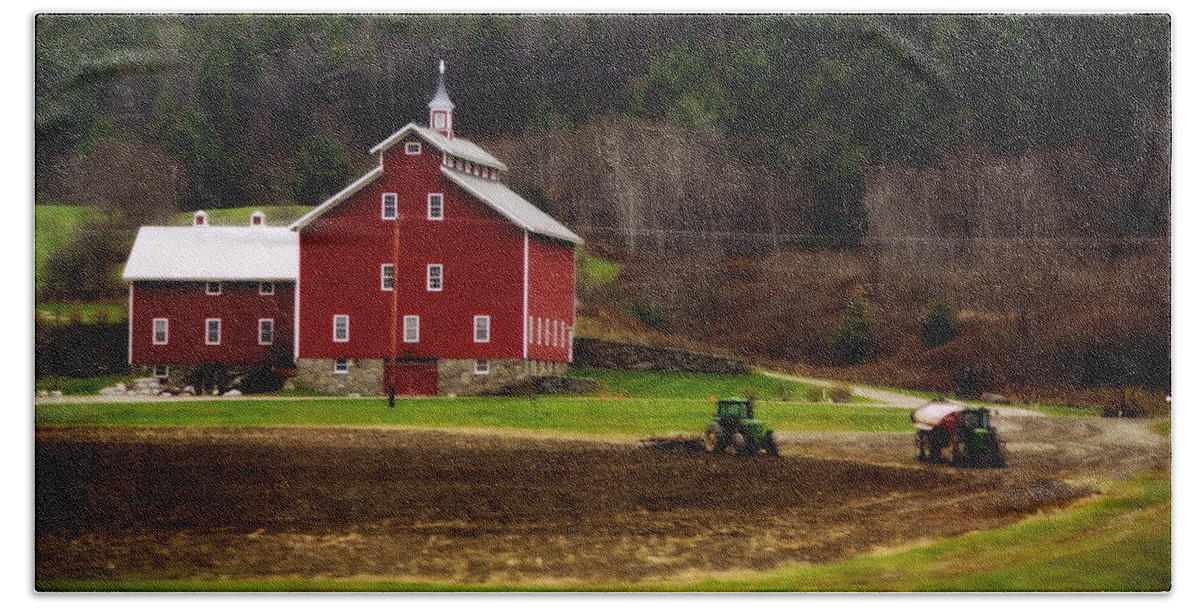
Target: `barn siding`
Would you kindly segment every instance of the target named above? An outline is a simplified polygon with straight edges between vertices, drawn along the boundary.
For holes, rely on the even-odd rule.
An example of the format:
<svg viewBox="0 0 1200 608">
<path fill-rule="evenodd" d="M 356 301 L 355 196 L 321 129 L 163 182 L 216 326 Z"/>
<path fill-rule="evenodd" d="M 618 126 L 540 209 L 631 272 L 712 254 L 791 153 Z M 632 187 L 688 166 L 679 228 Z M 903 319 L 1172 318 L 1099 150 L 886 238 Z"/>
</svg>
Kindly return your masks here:
<svg viewBox="0 0 1200 608">
<path fill-rule="evenodd" d="M 392 262 L 394 221 L 380 219 L 381 194 L 394 191 L 398 196 L 400 258 L 396 273 L 398 315 L 420 315 L 420 342 L 409 344 L 397 339 L 398 357 L 484 359 L 521 358 L 523 231 L 452 184 L 440 173 L 441 153 L 425 143 L 419 156 L 406 155 L 402 142 L 383 154 L 383 176 L 300 231 L 300 284 L 304 286 L 300 303 L 300 358 L 383 358 L 391 354 L 392 293 L 380 290 L 380 265 Z M 432 262 L 444 265 L 444 286 L 441 292 L 425 291 L 425 267 Z M 350 342 L 339 343 L 332 341 L 332 317 L 336 314 L 350 315 Z M 487 343 L 474 343 L 473 316 L 491 315 L 492 339 Z M 427 193 L 444 194 L 445 220 L 426 220 Z M 402 322 L 397 324 L 397 334 L 403 334 Z"/>
<path fill-rule="evenodd" d="M 131 309 L 130 313 L 131 363 L 145 365 L 197 365 L 205 363 L 220 363 L 230 365 L 267 364 L 291 359 L 294 285 L 289 282 L 276 282 L 274 295 L 259 295 L 259 282 L 222 282 L 221 295 L 206 295 L 204 282 L 139 282 L 132 283 Z M 205 323 L 208 318 L 221 318 L 221 344 L 208 346 L 205 341 Z M 169 318 L 168 344 L 154 346 L 152 336 L 154 318 Z M 272 345 L 258 345 L 258 319 L 274 318 L 274 340 Z"/>
<path fill-rule="evenodd" d="M 531 234 L 529 241 L 530 286 L 529 315 L 533 318 L 531 335 L 534 341 L 529 347 L 529 358 L 550 361 L 567 362 L 570 350 L 570 340 L 562 337 L 563 332 L 560 328 L 558 339 L 548 339 L 544 328 L 541 344 L 538 344 L 536 326 L 539 318 L 543 326 L 548 325 L 553 329 L 557 320 L 559 327 L 573 327 L 575 323 L 575 278 L 574 249 L 558 242 Z"/>
</svg>

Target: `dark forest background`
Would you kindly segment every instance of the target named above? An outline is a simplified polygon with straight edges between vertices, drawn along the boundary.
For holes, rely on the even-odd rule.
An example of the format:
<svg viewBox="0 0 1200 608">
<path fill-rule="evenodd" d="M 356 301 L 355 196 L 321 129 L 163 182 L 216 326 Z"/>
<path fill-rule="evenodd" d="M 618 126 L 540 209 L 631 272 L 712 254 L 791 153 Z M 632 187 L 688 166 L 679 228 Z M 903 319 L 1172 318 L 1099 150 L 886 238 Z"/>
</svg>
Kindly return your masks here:
<svg viewBox="0 0 1200 608">
<path fill-rule="evenodd" d="M 424 123 L 439 59 L 446 59 L 457 133 L 493 150 L 513 169 L 503 181 L 587 238 L 580 290 L 584 328 L 634 339 L 689 342 L 748 356 L 795 362 L 833 374 L 929 387 L 1109 386 L 1134 384 L 1170 388 L 1171 21 L 1165 15 L 1100 15 L 180 16 L 41 16 L 36 19 L 36 203 L 92 206 L 103 212 L 103 224 L 83 231 L 97 257 L 117 265 L 136 225 L 165 222 L 182 209 L 318 204 L 373 164 L 366 150 L 409 121 Z M 946 304 L 954 327 L 945 343 L 921 341 L 923 329 Z M 614 278 L 588 272 L 596 259 L 622 269 Z"/>
</svg>

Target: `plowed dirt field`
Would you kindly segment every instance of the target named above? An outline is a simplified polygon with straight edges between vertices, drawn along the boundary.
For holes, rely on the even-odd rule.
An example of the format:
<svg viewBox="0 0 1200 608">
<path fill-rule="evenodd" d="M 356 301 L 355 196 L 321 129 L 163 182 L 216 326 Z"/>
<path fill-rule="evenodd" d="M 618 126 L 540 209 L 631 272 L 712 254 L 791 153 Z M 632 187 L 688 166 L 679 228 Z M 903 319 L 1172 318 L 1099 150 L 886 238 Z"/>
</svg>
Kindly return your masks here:
<svg viewBox="0 0 1200 608">
<path fill-rule="evenodd" d="M 1039 418 L 1008 421 L 1010 438 L 1024 425 L 1025 444 L 1010 442 L 1010 469 L 966 470 L 913 463 L 908 434 L 811 434 L 783 438 L 783 458 L 742 458 L 691 452 L 638 450 L 630 443 L 567 440 L 510 433 L 352 428 L 155 429 L 38 429 L 36 436 L 36 576 L 39 581 L 163 578 L 197 579 L 280 577 L 376 578 L 464 582 L 635 581 L 739 570 L 761 570 L 787 563 L 828 561 L 883 547 L 1007 524 L 1042 509 L 1064 505 L 1090 491 L 1081 480 L 1092 470 L 1135 470 L 1164 465 L 1170 448 L 1139 430 L 1128 437 L 1108 421 Z"/>
</svg>

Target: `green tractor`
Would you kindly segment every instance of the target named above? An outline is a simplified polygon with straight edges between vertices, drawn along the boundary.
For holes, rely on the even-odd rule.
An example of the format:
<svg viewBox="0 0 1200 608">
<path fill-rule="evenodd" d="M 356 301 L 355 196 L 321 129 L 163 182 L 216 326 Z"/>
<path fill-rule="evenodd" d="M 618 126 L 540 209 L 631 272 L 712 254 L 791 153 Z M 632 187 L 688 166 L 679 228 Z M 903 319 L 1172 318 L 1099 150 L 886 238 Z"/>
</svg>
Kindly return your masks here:
<svg viewBox="0 0 1200 608">
<path fill-rule="evenodd" d="M 704 435 L 704 447 L 707 452 L 721 454 L 732 448 L 738 455 L 756 455 L 764 453 L 771 456 L 778 456 L 779 452 L 772 430 L 766 430 L 764 423 L 754 417 L 754 404 L 752 398 L 731 398 L 716 401 L 717 410 Z"/>
</svg>

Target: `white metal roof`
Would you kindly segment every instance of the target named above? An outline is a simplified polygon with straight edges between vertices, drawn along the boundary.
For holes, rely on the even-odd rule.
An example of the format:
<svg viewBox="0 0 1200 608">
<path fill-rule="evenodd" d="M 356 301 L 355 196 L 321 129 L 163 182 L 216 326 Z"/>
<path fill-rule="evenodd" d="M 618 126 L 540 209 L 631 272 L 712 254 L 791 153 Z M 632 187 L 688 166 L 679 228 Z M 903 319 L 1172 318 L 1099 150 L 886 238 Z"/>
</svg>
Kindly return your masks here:
<svg viewBox="0 0 1200 608">
<path fill-rule="evenodd" d="M 409 123 L 370 150 L 372 154 L 387 150 L 411 133 L 417 133 L 426 141 L 440 150 L 454 156 L 503 171 L 509 170 L 505 164 L 471 141 L 458 137 L 451 139 L 446 137 L 436 130 L 413 123 Z"/>
<path fill-rule="evenodd" d="M 519 226 L 532 232 L 581 245 L 583 239 L 562 224 L 521 197 L 498 181 L 476 177 L 443 166 L 442 171 L 448 178 Z"/>
<path fill-rule="evenodd" d="M 139 230 L 122 277 L 128 281 L 153 280 L 250 280 L 293 281 L 297 279 L 299 268 L 299 234 L 285 227 L 252 226 L 234 227 L 196 226 L 178 227 L 146 226 Z"/>
</svg>

